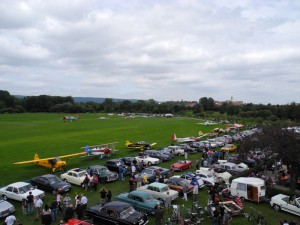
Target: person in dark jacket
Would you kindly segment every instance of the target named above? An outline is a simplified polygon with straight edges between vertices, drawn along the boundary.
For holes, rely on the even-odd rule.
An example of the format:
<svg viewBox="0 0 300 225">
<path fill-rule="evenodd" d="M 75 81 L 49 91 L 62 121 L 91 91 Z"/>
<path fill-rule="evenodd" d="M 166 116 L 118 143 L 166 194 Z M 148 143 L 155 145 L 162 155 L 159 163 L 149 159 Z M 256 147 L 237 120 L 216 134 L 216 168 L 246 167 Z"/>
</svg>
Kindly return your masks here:
<svg viewBox="0 0 300 225">
<path fill-rule="evenodd" d="M 73 204 L 70 204 L 69 207 L 66 208 L 65 216 L 64 217 L 64 221 L 67 221 L 73 217 L 74 213 Z"/>
<path fill-rule="evenodd" d="M 163 211 L 159 203 L 158 202 L 157 208 L 156 208 L 154 213 L 155 219 L 155 225 L 162 225 L 163 215 Z"/>
</svg>

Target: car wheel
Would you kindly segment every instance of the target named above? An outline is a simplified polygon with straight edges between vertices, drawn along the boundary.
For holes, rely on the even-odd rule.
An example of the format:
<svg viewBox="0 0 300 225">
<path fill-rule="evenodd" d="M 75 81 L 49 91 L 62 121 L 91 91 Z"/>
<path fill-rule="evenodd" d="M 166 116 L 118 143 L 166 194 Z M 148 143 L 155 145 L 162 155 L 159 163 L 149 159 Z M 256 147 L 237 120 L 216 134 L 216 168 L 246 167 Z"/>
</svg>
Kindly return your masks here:
<svg viewBox="0 0 300 225">
<path fill-rule="evenodd" d="M 151 166 L 153 164 L 150 162 L 148 162 L 148 166 Z"/>
<path fill-rule="evenodd" d="M 165 201 L 163 199 L 159 198 L 157 199 L 162 202 L 164 205 Z"/>
<path fill-rule="evenodd" d="M 7 199 L 8 199 L 6 195 L 3 194 L 2 196 L 5 201 L 7 201 Z"/>
<path fill-rule="evenodd" d="M 240 197 L 241 201 L 244 202 L 245 200 L 245 198 L 244 197 Z"/>
<path fill-rule="evenodd" d="M 275 211 L 280 211 L 281 209 L 279 205 L 275 204 L 274 203 L 273 208 Z"/>
<path fill-rule="evenodd" d="M 184 171 L 183 170 L 183 168 L 180 168 L 180 172 Z"/>
<path fill-rule="evenodd" d="M 82 182 L 80 186 L 83 188 L 85 188 L 85 184 L 83 183 Z"/>
</svg>

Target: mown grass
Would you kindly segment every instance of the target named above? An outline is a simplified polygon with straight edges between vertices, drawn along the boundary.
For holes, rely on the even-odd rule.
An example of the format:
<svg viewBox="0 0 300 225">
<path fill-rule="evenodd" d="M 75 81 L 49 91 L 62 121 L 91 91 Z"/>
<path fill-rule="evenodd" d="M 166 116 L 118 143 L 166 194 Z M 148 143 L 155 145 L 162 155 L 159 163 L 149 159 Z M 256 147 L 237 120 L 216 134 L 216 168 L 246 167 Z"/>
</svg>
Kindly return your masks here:
<svg viewBox="0 0 300 225">
<path fill-rule="evenodd" d="M 64 114 L 15 114 L 0 115 L 0 128 L 1 174 L 0 187 L 13 182 L 23 180 L 27 180 L 33 177 L 49 173 L 49 169 L 30 164 L 26 165 L 14 165 L 13 162 L 32 160 L 34 154 L 38 153 L 41 158 L 50 157 L 80 152 L 82 147 L 87 144 L 92 145 L 114 142 L 119 142 L 116 146 L 117 152 L 112 156 L 115 158 L 131 155 L 136 155 L 137 151 L 126 149 L 124 145 L 126 140 L 135 141 L 145 140 L 151 143 L 157 142 L 157 147 L 163 147 L 171 144 L 171 137 L 172 133 L 176 133 L 177 137 L 192 136 L 197 136 L 199 130 L 207 132 L 218 126 L 205 126 L 198 124 L 202 122 L 201 120 L 185 118 L 136 118 L 127 120 L 116 116 L 111 116 L 96 114 L 84 114 L 79 121 L 69 122 L 64 122 L 60 119 Z M 264 213 L 269 224 L 279 224 L 279 220 L 287 219 L 298 218 L 289 214 L 280 212 L 276 214 L 267 203 L 256 204 L 247 202 L 245 208 L 247 212 L 251 206 Z M 68 163 L 68 168 L 81 167 L 85 167 L 95 164 L 104 164 L 107 159 L 99 160 L 95 158 L 72 157 Z M 126 180 L 105 184 L 105 187 L 112 190 L 113 195 L 128 191 L 129 187 Z M 24 224 L 34 224 L 34 216 L 23 216 L 21 212 L 21 203 L 12 201 L 17 210 L 16 215 Z M 100 201 L 100 197 L 98 193 L 90 192 L 85 193 L 89 199 L 89 205 L 94 205 Z M 207 201 L 207 189 L 205 188 L 199 192 L 199 198 L 204 206 Z M 252 224 L 241 217 L 237 217 L 232 220 L 231 224 Z M 185 203 L 179 197 L 173 204 L 185 205 L 185 207 L 191 207 L 191 201 Z M 80 193 L 84 191 L 80 188 L 73 186 L 73 190 L 70 192 L 71 197 L 75 196 L 75 192 Z M 49 192 L 44 199 L 44 203 L 51 203 L 52 195 Z M 179 158 L 175 158 L 172 162 L 161 163 L 161 166 L 168 167 Z M 189 158 L 194 160 L 200 157 L 200 154 L 189 155 Z M 211 224 L 210 219 L 206 217 L 202 224 Z M 163 216 L 165 220 L 171 215 L 171 210 Z M 108 119 L 97 119 L 101 116 L 106 116 Z M 152 215 L 149 224 L 154 224 Z M 193 167 L 191 171 L 196 170 Z"/>
</svg>

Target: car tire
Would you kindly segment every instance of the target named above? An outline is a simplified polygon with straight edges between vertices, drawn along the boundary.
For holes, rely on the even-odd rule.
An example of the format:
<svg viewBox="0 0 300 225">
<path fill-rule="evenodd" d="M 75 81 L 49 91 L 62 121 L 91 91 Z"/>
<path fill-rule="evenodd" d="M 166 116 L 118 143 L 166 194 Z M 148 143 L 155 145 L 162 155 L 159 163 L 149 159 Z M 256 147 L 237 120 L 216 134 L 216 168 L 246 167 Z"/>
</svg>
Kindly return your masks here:
<svg viewBox="0 0 300 225">
<path fill-rule="evenodd" d="M 4 193 L 2 196 L 5 201 L 7 201 L 8 198 L 7 197 Z"/>
<path fill-rule="evenodd" d="M 245 200 L 245 198 L 244 197 L 240 197 L 241 201 L 244 202 Z"/>
<path fill-rule="evenodd" d="M 82 182 L 80 186 L 83 188 L 85 188 L 85 184 L 83 183 Z"/>
<path fill-rule="evenodd" d="M 152 163 L 150 162 L 146 163 L 149 165 L 147 166 L 152 166 Z"/>
<path fill-rule="evenodd" d="M 183 170 L 183 168 L 180 168 L 180 172 L 184 171 Z"/>
<path fill-rule="evenodd" d="M 279 205 L 275 204 L 274 203 L 273 208 L 275 211 L 280 211 L 281 209 Z"/>
<path fill-rule="evenodd" d="M 165 201 L 163 199 L 159 198 L 157 199 L 162 202 L 164 205 L 165 203 Z"/>
</svg>

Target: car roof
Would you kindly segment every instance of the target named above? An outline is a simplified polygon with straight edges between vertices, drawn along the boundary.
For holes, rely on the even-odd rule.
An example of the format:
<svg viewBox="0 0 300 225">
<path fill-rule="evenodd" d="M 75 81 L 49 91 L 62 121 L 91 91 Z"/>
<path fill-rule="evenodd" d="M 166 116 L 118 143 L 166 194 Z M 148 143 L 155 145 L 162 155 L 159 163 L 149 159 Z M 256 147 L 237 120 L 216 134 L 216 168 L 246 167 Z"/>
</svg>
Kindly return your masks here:
<svg viewBox="0 0 300 225">
<path fill-rule="evenodd" d="M 168 185 L 162 183 L 156 182 L 152 182 L 154 183 L 150 183 L 149 186 L 155 187 L 162 188 Z"/>
<path fill-rule="evenodd" d="M 44 174 L 46 175 L 39 176 L 37 177 L 42 177 L 47 178 L 58 177 L 56 175 L 52 174 Z"/>
<path fill-rule="evenodd" d="M 69 171 L 76 172 L 80 172 L 85 171 L 85 170 L 78 168 L 72 168 L 74 169 L 70 169 Z"/>
<path fill-rule="evenodd" d="M 6 186 L 13 186 L 17 188 L 22 187 L 29 184 L 30 185 L 29 183 L 25 182 L 17 182 L 13 183 Z"/>
<path fill-rule="evenodd" d="M 232 182 L 242 182 L 247 184 L 256 185 L 264 185 L 265 183 L 265 181 L 259 178 L 253 177 L 238 177 L 240 178 L 233 179 Z"/>
<path fill-rule="evenodd" d="M 132 191 L 128 194 L 133 194 L 133 195 L 141 197 L 144 197 L 147 196 L 145 197 L 152 196 L 151 194 L 145 191 L 139 190 L 136 190 Z"/>
<path fill-rule="evenodd" d="M 132 205 L 129 204 L 124 202 L 118 201 L 112 201 L 107 203 L 102 207 L 112 209 L 118 211 L 118 212 L 122 212 L 125 208 L 126 209 Z"/>
</svg>

